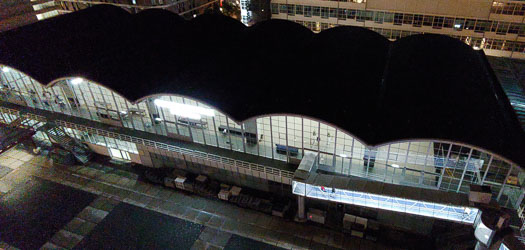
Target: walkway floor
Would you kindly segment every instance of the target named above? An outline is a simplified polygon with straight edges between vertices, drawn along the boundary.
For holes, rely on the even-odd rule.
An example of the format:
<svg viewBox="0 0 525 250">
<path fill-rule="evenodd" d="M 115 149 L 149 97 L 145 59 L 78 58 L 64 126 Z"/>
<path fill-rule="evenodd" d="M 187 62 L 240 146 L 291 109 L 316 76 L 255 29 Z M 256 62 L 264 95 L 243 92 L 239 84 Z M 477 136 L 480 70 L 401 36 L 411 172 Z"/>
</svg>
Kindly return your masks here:
<svg viewBox="0 0 525 250">
<path fill-rule="evenodd" d="M 102 166 L 95 167 L 75 166 L 66 168 L 52 167 L 47 158 L 12 149 L 0 156 L 0 172 L 9 172 L 0 178 L 0 203 L 23 203 L 18 197 L 33 201 L 32 211 L 46 203 L 39 205 L 35 200 L 55 199 L 61 193 L 78 192 L 84 203 L 77 203 L 81 208 L 67 209 L 71 214 L 63 218 L 69 220 L 68 224 L 51 226 L 45 236 L 31 244 L 44 244 L 44 248 L 62 247 L 66 248 L 99 249 L 103 247 L 119 246 L 127 248 L 226 249 L 273 249 L 277 247 L 287 249 L 392 249 L 392 247 L 354 237 L 346 237 L 341 233 L 322 228 L 309 224 L 300 224 L 254 211 L 241 208 L 226 202 L 212 200 L 139 181 L 138 176 L 130 172 Z M 25 248 L 24 241 L 32 241 L 32 238 L 12 240 L 3 232 L 0 236 L 0 248 L 14 247 Z M 24 191 L 34 183 L 45 183 L 48 187 L 49 193 L 31 193 L 24 196 Z M 0 216 L 9 217 L 9 213 L 4 213 L 0 209 Z M 49 205 L 48 209 L 52 210 L 57 205 Z M 42 216 L 40 220 L 47 221 Z"/>
</svg>

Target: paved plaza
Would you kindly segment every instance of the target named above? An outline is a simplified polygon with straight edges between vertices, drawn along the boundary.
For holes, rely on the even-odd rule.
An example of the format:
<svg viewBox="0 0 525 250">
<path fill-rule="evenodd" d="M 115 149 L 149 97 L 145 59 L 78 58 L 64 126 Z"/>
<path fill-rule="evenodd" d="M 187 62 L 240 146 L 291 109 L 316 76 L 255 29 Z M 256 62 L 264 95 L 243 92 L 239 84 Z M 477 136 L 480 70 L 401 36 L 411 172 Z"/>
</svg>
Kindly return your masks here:
<svg viewBox="0 0 525 250">
<path fill-rule="evenodd" d="M 0 178 L 0 202 L 2 206 L 0 210 L 1 221 L 0 248 L 27 249 L 54 249 L 58 248 L 73 249 L 272 249 L 393 249 L 378 243 L 351 237 L 344 237 L 342 233 L 336 232 L 309 224 L 300 224 L 277 217 L 246 209 L 224 202 L 204 198 L 175 190 L 153 185 L 139 181 L 138 175 L 130 171 L 94 164 L 87 166 L 53 167 L 47 158 L 40 156 L 35 156 L 23 151 L 13 149 L 0 156 L 0 171 L 4 176 Z"/>
</svg>

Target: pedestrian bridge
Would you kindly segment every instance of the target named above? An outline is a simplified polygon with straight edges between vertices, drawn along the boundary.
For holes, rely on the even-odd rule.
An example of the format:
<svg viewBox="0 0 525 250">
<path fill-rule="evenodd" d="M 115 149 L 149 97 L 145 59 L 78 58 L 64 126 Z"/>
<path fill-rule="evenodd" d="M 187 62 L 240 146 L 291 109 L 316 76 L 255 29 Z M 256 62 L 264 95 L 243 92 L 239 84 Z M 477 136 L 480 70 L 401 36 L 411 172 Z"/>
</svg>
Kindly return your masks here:
<svg viewBox="0 0 525 250">
<path fill-rule="evenodd" d="M 301 197 L 330 201 L 347 204 L 417 215 L 463 223 L 468 224 L 473 224 L 479 212 L 477 208 L 469 206 L 467 194 L 456 193 L 413 187 L 397 185 L 363 179 L 361 178 L 349 176 L 339 176 L 317 173 L 315 168 L 316 158 L 316 154 L 307 154 L 304 158 L 296 172 L 292 184 L 292 189 L 293 193 Z"/>
</svg>

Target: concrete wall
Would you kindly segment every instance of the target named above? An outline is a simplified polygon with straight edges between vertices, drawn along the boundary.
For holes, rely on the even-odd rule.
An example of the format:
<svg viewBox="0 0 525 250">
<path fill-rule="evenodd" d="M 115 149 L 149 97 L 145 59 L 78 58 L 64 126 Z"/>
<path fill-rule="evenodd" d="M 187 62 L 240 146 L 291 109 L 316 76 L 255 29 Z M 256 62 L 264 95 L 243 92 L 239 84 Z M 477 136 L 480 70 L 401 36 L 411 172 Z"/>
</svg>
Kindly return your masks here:
<svg viewBox="0 0 525 250">
<path fill-rule="evenodd" d="M 197 160 L 192 157 L 183 155 L 179 153 L 154 148 L 142 145 L 136 145 L 139 152 L 135 161 L 132 156 L 132 161 L 143 165 L 155 168 L 170 167 L 179 169 L 196 174 L 202 174 L 208 176 L 212 179 L 222 182 L 243 187 L 247 187 L 267 192 L 276 192 L 282 195 L 291 195 L 291 189 L 290 185 L 280 183 L 263 178 L 258 178 L 252 173 L 243 173 L 219 166 L 219 164 L 203 160 Z"/>
<path fill-rule="evenodd" d="M 101 155 L 110 156 L 109 153 L 108 148 L 104 146 L 94 144 L 87 142 L 86 143 L 91 150 L 96 153 Z"/>
</svg>

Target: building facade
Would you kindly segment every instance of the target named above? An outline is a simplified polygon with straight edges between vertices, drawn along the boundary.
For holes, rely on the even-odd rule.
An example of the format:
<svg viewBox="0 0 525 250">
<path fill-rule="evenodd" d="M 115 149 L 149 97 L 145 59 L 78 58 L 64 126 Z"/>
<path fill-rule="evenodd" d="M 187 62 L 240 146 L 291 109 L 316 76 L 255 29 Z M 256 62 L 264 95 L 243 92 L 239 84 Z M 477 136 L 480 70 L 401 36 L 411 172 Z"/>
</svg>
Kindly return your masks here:
<svg viewBox="0 0 525 250">
<path fill-rule="evenodd" d="M 256 177 L 241 185 L 269 191 L 268 181 L 290 186 L 293 170 L 287 163 L 298 164 L 306 151 L 318 154 L 319 168 L 331 174 L 355 176 L 387 183 L 456 192 L 468 193 L 470 184 L 490 185 L 501 205 L 517 209 L 523 205 L 523 192 L 517 179 L 525 178 L 520 168 L 501 157 L 490 153 L 482 149 L 455 142 L 432 140 L 416 140 L 397 142 L 375 147 L 370 147 L 351 134 L 334 126 L 311 117 L 292 115 L 269 115 L 238 123 L 215 108 L 193 99 L 176 95 L 162 95 L 148 97 L 137 103 L 132 103 L 104 86 L 79 78 L 66 79 L 55 82 L 52 87 L 46 88 L 25 74 L 4 65 L 1 75 L 3 101 L 38 110 L 42 110 L 125 128 L 163 137 L 156 140 L 154 136 L 146 138 L 133 137 L 106 130 L 96 129 L 66 120 L 56 121 L 69 135 L 89 144 L 95 152 L 115 158 L 157 168 L 176 165 L 190 166 L 193 161 L 206 168 L 193 170 L 206 173 L 223 172 L 222 179 L 229 175 L 230 181 L 241 175 Z M 268 165 L 222 157 L 206 151 L 213 152 L 214 148 L 223 149 L 227 151 L 239 152 L 242 160 L 244 154 L 275 160 Z M 19 117 L 16 108 L 3 105 L 1 114 L 4 123 L 8 123 Z M 195 150 L 190 146 L 177 147 L 163 142 L 165 138 L 205 146 Z M 38 132 L 37 137 L 47 140 L 45 134 Z M 32 118 L 36 121 L 47 121 L 46 117 Z M 239 182 L 247 177 L 243 177 L 234 181 Z"/>
<path fill-rule="evenodd" d="M 85 143 L 96 153 L 154 168 L 170 167 L 208 176 L 216 180 L 281 195 L 306 194 L 308 184 L 314 200 L 327 195 L 307 180 L 292 190 L 298 167 L 308 155 L 314 155 L 318 179 L 329 178 L 346 181 L 360 179 L 386 192 L 403 203 L 402 190 L 418 190 L 418 195 L 443 191 L 464 196 L 472 184 L 489 185 L 495 202 L 523 213 L 525 191 L 522 186 L 525 178 L 522 166 L 525 162 L 522 152 L 525 135 L 509 100 L 483 54 L 450 37 L 434 35 L 413 36 L 393 42 L 365 28 L 346 27 L 315 34 L 291 22 L 272 20 L 250 27 L 220 15 L 204 15 L 187 22 L 169 13 L 147 11 L 134 15 L 114 6 L 100 5 L 94 7 L 0 34 L 0 122 L 14 125 L 22 119 L 36 131 L 35 139 L 44 142 L 53 141 L 44 130 L 50 127 L 58 127 L 71 137 Z M 455 221 L 473 220 L 464 205 Z M 173 19 L 157 29 L 150 29 L 159 20 L 154 14 Z M 27 32 L 42 31 L 44 39 L 28 39 Z M 432 204 L 451 204 L 450 200 L 436 196 Z M 358 195 L 371 191 L 365 183 Z M 239 60 L 237 50 L 250 55 Z M 335 194 L 348 195 L 338 185 Z M 368 200 L 385 196 L 378 192 Z M 75 29 L 64 28 L 71 23 L 76 23 Z M 141 25 L 135 25 L 134 18 L 140 18 Z"/>
<path fill-rule="evenodd" d="M 55 1 L 37 0 L 38 1 L 22 0 L 17 0 L 15 1 L 4 1 L 0 2 L 0 32 L 11 29 L 28 24 L 51 17 L 55 16 L 60 14 L 60 9 L 55 3 Z"/>
<path fill-rule="evenodd" d="M 290 20 L 305 26 L 315 32 L 338 26 L 347 25 L 364 27 L 375 31 L 389 39 L 394 40 L 416 34 L 442 34 L 457 38 L 476 49 L 483 49 L 487 55 L 520 58 L 525 58 L 525 25 L 524 21 L 525 1 L 497 0 L 455 0 L 447 1 L 417 0 L 397 0 L 393 1 L 377 0 L 360 0 L 326 1 L 300 0 L 273 0 L 271 4 L 272 18 Z"/>
<path fill-rule="evenodd" d="M 97 4 L 111 4 L 122 8 L 132 13 L 137 13 L 143 10 L 150 9 L 162 9 L 170 11 L 180 15 L 186 18 L 191 18 L 201 14 L 208 8 L 213 8 L 213 4 L 218 4 L 219 0 L 186 0 L 182 1 L 168 0 L 149 1 L 143 0 L 91 1 L 93 0 L 53 0 L 49 1 L 43 0 L 18 0 L 14 1 L 2 1 L 0 4 L 0 32 L 29 24 L 62 14 L 68 13 L 84 9 Z"/>
<path fill-rule="evenodd" d="M 56 0 L 56 5 L 60 6 L 61 11 L 66 13 L 81 10 L 97 4 L 111 4 L 122 8 L 132 13 L 137 13 L 143 10 L 150 9 L 164 9 L 178 14 L 184 17 L 189 18 L 193 17 L 193 15 L 203 14 L 206 9 L 219 2 L 218 0 L 187 0 L 183 1 L 169 0 L 127 0 L 105 1 L 81 0 Z"/>
</svg>

